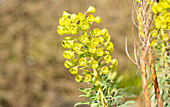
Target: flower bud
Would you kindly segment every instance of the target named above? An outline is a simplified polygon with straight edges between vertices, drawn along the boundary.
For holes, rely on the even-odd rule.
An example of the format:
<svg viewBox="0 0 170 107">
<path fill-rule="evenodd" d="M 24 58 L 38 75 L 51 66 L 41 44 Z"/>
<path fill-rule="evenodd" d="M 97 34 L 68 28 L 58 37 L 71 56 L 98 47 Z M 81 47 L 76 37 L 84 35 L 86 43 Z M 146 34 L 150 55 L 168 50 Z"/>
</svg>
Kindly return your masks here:
<svg viewBox="0 0 170 107">
<path fill-rule="evenodd" d="M 90 28 L 89 22 L 88 24 L 85 20 L 84 22 L 81 23 L 81 28 L 82 30 L 86 30 Z"/>
<path fill-rule="evenodd" d="M 77 17 L 77 15 L 75 14 L 71 14 L 70 18 L 72 22 L 73 20 L 73 22 L 76 21 Z"/>
<path fill-rule="evenodd" d="M 76 74 L 78 73 L 78 67 L 76 66 L 74 67 L 73 67 L 69 70 L 71 74 L 75 75 Z"/>
<path fill-rule="evenodd" d="M 64 35 L 63 28 L 64 27 L 58 26 L 57 31 L 59 35 Z"/>
<path fill-rule="evenodd" d="M 92 45 L 90 46 L 89 46 L 88 50 L 89 52 L 94 54 L 96 51 L 96 47 Z"/>
<path fill-rule="evenodd" d="M 83 76 L 79 75 L 76 75 L 75 78 L 76 81 L 79 82 L 82 80 Z"/>
<path fill-rule="evenodd" d="M 93 31 L 93 34 L 96 36 L 100 36 L 102 33 L 100 29 L 99 28 L 95 28 Z"/>
<path fill-rule="evenodd" d="M 106 55 L 104 58 L 105 62 L 108 63 L 111 61 L 111 56 L 110 55 Z"/>
<path fill-rule="evenodd" d="M 91 75 L 90 74 L 86 74 L 84 78 L 85 83 L 86 82 L 90 82 L 92 79 Z"/>
<path fill-rule="evenodd" d="M 101 30 L 103 36 L 108 34 L 108 30 L 104 28 L 104 29 Z"/>
<path fill-rule="evenodd" d="M 87 21 L 92 24 L 95 20 L 95 17 L 91 14 L 87 17 Z"/>
<path fill-rule="evenodd" d="M 82 35 L 79 40 L 84 44 L 87 44 L 89 41 L 89 36 L 87 35 Z"/>
<path fill-rule="evenodd" d="M 79 65 L 82 66 L 86 66 L 87 65 L 87 61 L 86 58 L 81 58 L 79 61 Z"/>
<path fill-rule="evenodd" d="M 74 65 L 71 61 L 67 60 L 64 62 L 64 66 L 67 68 L 70 68 Z"/>
<path fill-rule="evenodd" d="M 117 66 L 118 64 L 118 63 L 117 59 L 112 59 L 111 61 L 112 65 Z"/>
<path fill-rule="evenodd" d="M 150 45 L 152 46 L 157 45 L 157 41 L 158 40 L 154 39 L 152 40 Z"/>
<path fill-rule="evenodd" d="M 108 67 L 106 66 L 102 68 L 101 71 L 103 74 L 107 74 L 109 71 Z"/>
<path fill-rule="evenodd" d="M 63 17 L 68 17 L 72 14 L 70 14 L 65 11 L 63 11 Z"/>
<path fill-rule="evenodd" d="M 95 19 L 95 22 L 99 24 L 101 21 L 101 19 L 98 15 Z"/>
<path fill-rule="evenodd" d="M 104 39 L 106 42 L 110 41 L 110 36 L 111 35 L 107 34 L 104 36 Z"/>
<path fill-rule="evenodd" d="M 91 67 L 94 68 L 98 68 L 99 64 L 98 66 L 98 61 L 95 61 L 95 60 L 91 63 Z"/>
<path fill-rule="evenodd" d="M 87 14 L 88 12 L 91 13 L 95 13 L 96 10 L 95 9 L 93 6 L 89 6 L 88 11 L 87 9 Z"/>
<path fill-rule="evenodd" d="M 98 48 L 96 52 L 97 56 L 103 56 L 103 52 L 104 53 L 102 48 Z"/>
<path fill-rule="evenodd" d="M 74 43 L 73 45 L 73 49 L 77 52 L 80 51 L 82 46 L 78 43 Z"/>
<path fill-rule="evenodd" d="M 73 40 L 63 40 L 61 43 L 64 48 L 72 48 L 73 44 Z"/>
<path fill-rule="evenodd" d="M 106 50 L 109 51 L 110 54 L 112 54 L 114 50 L 113 44 L 114 43 L 110 42 L 106 45 Z"/>
<path fill-rule="evenodd" d="M 85 15 L 84 14 L 79 12 L 77 16 L 80 21 L 84 20 L 85 19 Z"/>
<path fill-rule="evenodd" d="M 99 42 L 98 37 L 97 39 L 96 37 L 91 40 L 91 45 L 96 46 L 100 43 Z"/>
<path fill-rule="evenodd" d="M 104 39 L 101 35 L 99 38 L 98 36 L 99 42 L 101 45 L 104 41 Z"/>
<path fill-rule="evenodd" d="M 70 51 L 64 51 L 63 54 L 64 58 L 69 59 L 74 59 L 74 52 Z"/>
</svg>

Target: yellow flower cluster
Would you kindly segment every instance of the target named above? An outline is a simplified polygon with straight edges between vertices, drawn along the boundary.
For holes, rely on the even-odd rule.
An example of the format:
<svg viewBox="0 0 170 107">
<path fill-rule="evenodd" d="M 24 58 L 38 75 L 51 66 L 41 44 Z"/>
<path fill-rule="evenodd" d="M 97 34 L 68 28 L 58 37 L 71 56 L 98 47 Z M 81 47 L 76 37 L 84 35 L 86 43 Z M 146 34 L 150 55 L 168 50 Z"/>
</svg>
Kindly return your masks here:
<svg viewBox="0 0 170 107">
<path fill-rule="evenodd" d="M 154 21 L 155 27 L 153 31 L 152 32 L 152 37 L 154 37 L 154 38 L 151 42 L 151 46 L 155 46 L 159 44 L 160 42 L 162 46 L 163 44 L 164 46 L 164 42 L 167 42 L 169 40 L 168 33 L 167 35 L 166 31 L 170 30 L 170 12 L 169 14 L 170 6 L 170 0 L 162 0 L 157 3 L 154 3 L 152 7 L 152 11 L 156 14 L 156 17 Z"/>
<path fill-rule="evenodd" d="M 57 31 L 59 35 L 69 34 L 75 35 L 79 33 L 79 30 L 81 30 L 83 34 L 80 37 L 76 36 L 68 37 L 70 36 L 65 36 L 63 41 L 61 43 L 63 47 L 69 49 L 63 52 L 63 56 L 67 59 L 64 64 L 65 67 L 71 69 L 69 70 L 71 74 L 76 75 L 74 79 L 78 82 L 84 81 L 85 82 L 90 82 L 92 81 L 92 77 L 95 76 L 94 71 L 92 72 L 88 70 L 87 69 L 87 68 L 92 70 L 95 69 L 98 73 L 99 74 L 104 74 L 106 75 L 112 67 L 118 65 L 113 63 L 115 59 L 112 60 L 112 58 L 110 54 L 112 54 L 114 50 L 113 43 L 109 40 L 111 39 L 107 29 L 103 29 L 101 30 L 98 28 L 92 29 L 88 34 L 87 31 L 91 26 L 93 22 L 99 23 L 101 22 L 101 18 L 99 16 L 95 17 L 91 14 L 89 13 L 93 13 L 96 11 L 94 7 L 90 6 L 87 10 L 85 14 L 81 13 L 75 14 L 70 14 L 65 11 L 64 10 L 63 15 L 59 20 L 59 25 Z M 113 65 L 109 67 L 105 66 L 107 64 L 111 62 L 112 64 Z"/>
</svg>

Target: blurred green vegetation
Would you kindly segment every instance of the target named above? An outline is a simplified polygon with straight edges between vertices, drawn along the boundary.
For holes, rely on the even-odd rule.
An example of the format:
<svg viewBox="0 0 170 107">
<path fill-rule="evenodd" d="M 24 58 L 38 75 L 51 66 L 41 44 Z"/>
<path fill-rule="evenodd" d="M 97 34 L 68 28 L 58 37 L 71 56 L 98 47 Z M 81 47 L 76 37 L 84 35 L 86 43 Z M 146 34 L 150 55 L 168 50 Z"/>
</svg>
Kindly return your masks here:
<svg viewBox="0 0 170 107">
<path fill-rule="evenodd" d="M 77 91 L 79 87 L 88 87 L 88 85 L 81 83 L 76 83 L 73 77 L 63 65 L 64 59 L 62 56 L 63 48 L 61 47 L 61 43 L 62 37 L 57 34 L 56 30 L 58 25 L 58 21 L 61 16 L 63 11 L 65 10 L 71 13 L 85 12 L 89 5 L 95 6 L 96 10 L 95 16 L 99 15 L 102 20 L 100 26 L 96 24 L 94 27 L 105 28 L 109 30 L 111 36 L 111 40 L 114 44 L 115 50 L 112 57 L 117 58 L 119 62 L 118 69 L 118 74 L 123 76 L 123 80 L 118 84 L 118 88 L 126 87 L 128 86 L 131 93 L 139 94 L 141 90 L 141 81 L 139 73 L 136 66 L 130 61 L 126 54 L 124 49 L 125 45 L 125 36 L 129 37 L 128 38 L 128 46 L 129 52 L 133 52 L 133 40 L 131 27 L 132 25 L 132 19 L 131 21 L 133 7 L 132 0 L 62 0 L 0 0 L 0 107 L 72 107 L 76 102 L 88 99 L 80 99 L 76 97 L 81 93 Z"/>
</svg>

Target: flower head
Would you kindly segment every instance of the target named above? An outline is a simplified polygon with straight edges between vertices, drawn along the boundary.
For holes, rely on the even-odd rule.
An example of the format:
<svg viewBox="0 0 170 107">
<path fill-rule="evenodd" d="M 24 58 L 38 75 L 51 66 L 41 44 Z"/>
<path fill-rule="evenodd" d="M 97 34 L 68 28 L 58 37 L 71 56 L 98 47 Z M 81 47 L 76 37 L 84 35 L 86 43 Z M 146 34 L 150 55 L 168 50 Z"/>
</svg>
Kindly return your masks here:
<svg viewBox="0 0 170 107">
<path fill-rule="evenodd" d="M 96 23 L 100 23 L 101 21 L 101 19 L 98 15 L 96 18 L 95 16 L 95 21 Z"/>
<path fill-rule="evenodd" d="M 96 47 L 92 45 L 91 46 L 90 45 L 88 49 L 89 51 L 89 52 L 94 54 L 96 51 Z"/>
<path fill-rule="evenodd" d="M 98 61 L 94 60 L 91 64 L 91 67 L 94 68 L 98 68 L 99 64 L 98 66 Z"/>
<path fill-rule="evenodd" d="M 86 82 L 90 82 L 92 79 L 91 75 L 90 74 L 86 74 L 84 78 L 85 83 Z"/>
<path fill-rule="evenodd" d="M 86 66 L 87 64 L 87 62 L 86 58 L 80 58 L 79 63 L 80 66 Z"/>
<path fill-rule="evenodd" d="M 87 14 L 88 12 L 91 13 L 95 13 L 96 10 L 95 9 L 93 6 L 89 6 L 88 11 L 87 9 Z"/>
<path fill-rule="evenodd" d="M 71 74 L 75 75 L 76 74 L 78 73 L 78 67 L 76 66 L 74 67 L 73 67 L 69 70 Z"/>
<path fill-rule="evenodd" d="M 109 71 L 108 67 L 106 66 L 102 68 L 101 71 L 103 74 L 107 74 Z"/>
<path fill-rule="evenodd" d="M 98 48 L 96 52 L 97 56 L 103 56 L 103 52 L 104 53 L 102 48 Z"/>
<path fill-rule="evenodd" d="M 64 51 L 63 54 L 64 58 L 69 59 L 74 59 L 74 52 L 73 52 L 69 50 L 70 51 Z"/>
<path fill-rule="evenodd" d="M 79 82 L 82 80 L 83 76 L 79 75 L 76 75 L 75 78 L 76 81 Z"/>
<path fill-rule="evenodd" d="M 104 58 L 105 62 L 108 63 L 111 61 L 111 56 L 110 55 L 106 55 Z"/>
</svg>

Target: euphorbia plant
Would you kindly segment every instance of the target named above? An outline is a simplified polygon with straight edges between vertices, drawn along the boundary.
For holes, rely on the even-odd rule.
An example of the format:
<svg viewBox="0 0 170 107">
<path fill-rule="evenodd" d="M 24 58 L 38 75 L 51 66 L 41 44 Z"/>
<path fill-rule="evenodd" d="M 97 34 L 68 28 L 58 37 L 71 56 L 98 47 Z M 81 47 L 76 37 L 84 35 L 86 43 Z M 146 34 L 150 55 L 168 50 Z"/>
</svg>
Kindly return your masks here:
<svg viewBox="0 0 170 107">
<path fill-rule="evenodd" d="M 80 95 L 83 97 L 87 97 L 89 98 L 89 102 L 82 102 L 75 104 L 75 106 L 81 104 L 90 104 L 91 106 L 104 107 L 115 106 L 120 105 L 119 100 L 124 98 L 121 96 L 117 96 L 117 92 L 120 90 L 113 91 L 113 89 L 111 83 L 113 83 L 112 79 L 113 79 L 111 75 L 116 71 L 117 66 L 118 62 L 117 60 L 112 58 L 111 55 L 113 53 L 114 49 L 113 44 L 110 40 L 110 36 L 108 30 L 104 28 L 105 29 L 101 29 L 97 28 L 91 29 L 91 27 L 94 22 L 99 23 L 101 22 L 101 18 L 99 16 L 95 17 L 92 13 L 95 13 L 96 9 L 92 6 L 89 6 L 89 7 L 85 13 L 72 14 L 68 13 L 64 10 L 63 15 L 59 20 L 59 25 L 57 30 L 58 34 L 62 35 L 66 34 L 67 35 L 73 35 L 71 36 L 65 36 L 63 41 L 61 43 L 63 47 L 67 49 L 67 50 L 63 52 L 63 56 L 67 59 L 64 64 L 65 67 L 68 68 L 70 73 L 74 75 L 75 75 L 75 80 L 78 82 L 87 82 L 92 84 L 93 86 L 92 88 L 82 89 L 83 88 L 78 89 L 87 95 Z M 130 101 L 129 102 L 121 103 L 121 104 L 126 105 L 134 102 Z M 79 34 L 80 32 L 80 36 L 76 36 Z"/>
<path fill-rule="evenodd" d="M 139 38 L 141 42 L 136 42 L 136 43 L 143 53 L 139 54 L 140 58 L 140 64 L 142 79 L 142 83 L 146 107 L 149 107 L 154 106 L 153 103 L 150 98 L 154 95 L 155 95 L 155 99 L 153 100 L 157 100 L 157 104 L 155 106 L 157 105 L 159 107 L 167 106 L 168 98 L 166 94 L 164 93 L 167 93 L 167 88 L 165 85 L 165 81 L 167 85 L 167 82 L 169 78 L 167 76 L 169 70 L 169 58 L 170 58 L 166 51 L 169 51 L 169 38 L 167 33 L 170 29 L 170 12 L 169 14 L 170 8 L 170 0 L 135 0 L 138 2 L 135 8 L 136 10 L 138 22 L 138 26 L 137 26 L 139 33 Z M 158 59 L 157 63 L 155 60 L 156 64 L 154 62 L 153 54 L 157 54 L 159 56 L 155 57 Z M 152 95 L 148 87 L 150 86 L 150 88 L 154 87 L 154 92 Z M 152 77 L 153 81 L 149 82 L 151 83 L 149 85 L 148 78 Z M 165 73 L 165 74 L 158 75 L 157 76 L 158 72 Z M 151 69 L 146 69 L 149 64 L 150 68 Z M 137 57 L 136 59 L 136 63 L 138 66 Z M 150 70 L 151 72 L 152 73 L 146 72 Z M 155 53 L 152 52 L 154 51 Z M 161 88 L 161 93 L 160 91 Z"/>
</svg>

